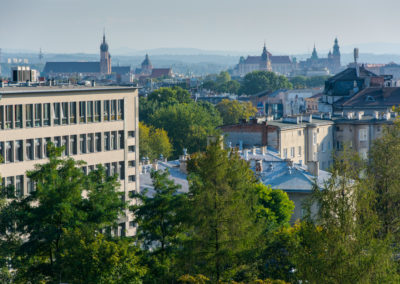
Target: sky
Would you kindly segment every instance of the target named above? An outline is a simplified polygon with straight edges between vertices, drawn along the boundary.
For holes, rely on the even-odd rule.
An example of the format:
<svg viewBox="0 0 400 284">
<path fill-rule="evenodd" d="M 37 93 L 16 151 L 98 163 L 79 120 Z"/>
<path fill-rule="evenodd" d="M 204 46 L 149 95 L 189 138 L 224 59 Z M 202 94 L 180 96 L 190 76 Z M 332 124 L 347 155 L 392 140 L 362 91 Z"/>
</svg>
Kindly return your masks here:
<svg viewBox="0 0 400 284">
<path fill-rule="evenodd" d="M 0 49 L 36 50 L 40 48 L 49 53 L 97 53 L 104 28 L 111 52 L 125 49 L 146 50 L 157 48 L 195 48 L 207 50 L 236 51 L 259 51 L 265 40 L 268 50 L 282 54 L 310 53 L 315 42 L 317 50 L 326 51 L 332 47 L 334 38 L 338 37 L 340 46 L 350 46 L 374 44 L 377 53 L 382 53 L 381 46 L 391 46 L 391 50 L 400 49 L 399 17 L 400 1 L 395 0 L 235 0 L 56 0 L 0 0 Z"/>
</svg>

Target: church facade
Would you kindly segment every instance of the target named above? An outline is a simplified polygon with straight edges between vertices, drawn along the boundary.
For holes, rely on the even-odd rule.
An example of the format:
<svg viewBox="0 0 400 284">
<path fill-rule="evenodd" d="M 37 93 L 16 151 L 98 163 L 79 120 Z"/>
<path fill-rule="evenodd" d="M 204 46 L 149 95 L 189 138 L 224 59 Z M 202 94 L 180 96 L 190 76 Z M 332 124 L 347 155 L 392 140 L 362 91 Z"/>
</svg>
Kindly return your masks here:
<svg viewBox="0 0 400 284">
<path fill-rule="evenodd" d="M 110 75 L 115 73 L 116 77 L 129 77 L 130 75 L 131 73 L 130 66 L 116 66 L 112 67 L 111 62 L 111 56 L 109 52 L 109 47 L 104 33 L 103 37 L 100 47 L 100 61 L 86 62 L 46 62 L 45 66 L 42 72 L 44 75 L 50 78 L 57 78 L 61 77 L 65 78 L 76 77 L 90 77 L 95 79 L 99 79 L 110 78 Z M 130 81 L 130 78 L 122 81 Z"/>
<path fill-rule="evenodd" d="M 333 48 L 328 54 L 326 58 L 322 58 L 318 57 L 317 51 L 315 45 L 314 46 L 311 57 L 303 61 L 299 62 L 299 69 L 305 73 L 318 71 L 325 70 L 330 74 L 335 74 L 341 71 L 341 59 L 340 48 L 338 44 L 338 40 L 339 39 L 335 38 Z"/>
<path fill-rule="evenodd" d="M 256 71 L 271 71 L 283 75 L 288 75 L 295 69 L 295 65 L 289 56 L 274 56 L 269 52 L 268 52 L 265 43 L 263 49 L 261 56 L 247 56 L 247 58 L 241 57 L 238 63 L 233 70 L 232 75 L 242 77 L 251 72 Z"/>
</svg>

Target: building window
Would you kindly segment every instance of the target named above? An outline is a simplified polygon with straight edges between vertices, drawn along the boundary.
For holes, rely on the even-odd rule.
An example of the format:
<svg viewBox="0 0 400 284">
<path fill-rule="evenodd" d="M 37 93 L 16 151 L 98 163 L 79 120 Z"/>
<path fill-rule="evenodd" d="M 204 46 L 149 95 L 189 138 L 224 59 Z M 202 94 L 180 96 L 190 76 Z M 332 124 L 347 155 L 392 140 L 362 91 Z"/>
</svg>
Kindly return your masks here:
<svg viewBox="0 0 400 284">
<path fill-rule="evenodd" d="M 77 135 L 71 135 L 70 138 L 70 150 L 72 155 L 77 155 Z"/>
<path fill-rule="evenodd" d="M 103 116 L 104 116 L 103 120 L 105 121 L 109 121 L 110 119 L 110 101 L 108 100 L 106 100 L 103 102 L 104 106 Z"/>
<path fill-rule="evenodd" d="M 368 140 L 367 135 L 367 129 L 363 128 L 364 129 L 360 129 L 359 132 L 359 141 L 366 141 Z"/>
<path fill-rule="evenodd" d="M 63 125 L 67 125 L 68 123 L 68 102 L 65 102 L 61 103 L 61 115 L 62 123 Z"/>
<path fill-rule="evenodd" d="M 336 149 L 339 150 L 343 150 L 343 143 L 341 141 L 337 141 L 336 145 Z"/>
<path fill-rule="evenodd" d="M 70 124 L 76 124 L 76 102 L 70 102 Z"/>
<path fill-rule="evenodd" d="M 135 152 L 135 146 L 133 145 L 129 146 L 128 147 L 128 152 L 132 153 Z"/>
<path fill-rule="evenodd" d="M 109 151 L 111 149 L 110 146 L 110 132 L 105 132 L 104 135 L 104 149 L 105 151 Z"/>
<path fill-rule="evenodd" d="M 117 142 L 117 133 L 116 131 L 112 131 L 111 134 L 111 149 L 113 150 L 117 150 L 118 145 Z"/>
<path fill-rule="evenodd" d="M 49 157 L 49 153 L 48 149 L 50 142 L 51 144 L 51 138 L 49 137 L 45 137 L 47 138 L 44 138 L 45 143 L 44 146 L 44 155 L 47 157 Z"/>
<path fill-rule="evenodd" d="M 18 162 L 23 161 L 23 140 L 19 140 L 15 141 L 15 160 Z"/>
<path fill-rule="evenodd" d="M 17 128 L 21 128 L 23 127 L 22 120 L 22 105 L 15 105 L 15 127 Z"/>
<path fill-rule="evenodd" d="M 4 106 L 0 106 L 0 129 L 4 129 Z"/>
<path fill-rule="evenodd" d="M 298 146 L 298 156 L 301 157 L 302 156 L 302 152 L 300 151 L 302 151 L 302 147 L 300 146 Z"/>
<path fill-rule="evenodd" d="M 92 134 L 87 134 L 87 145 L 88 153 L 93 153 L 94 151 L 94 134 L 90 133 Z"/>
<path fill-rule="evenodd" d="M 30 193 L 34 192 L 35 190 L 35 185 L 34 181 L 33 181 L 30 179 L 28 179 L 27 186 L 27 192 Z"/>
<path fill-rule="evenodd" d="M 82 172 L 86 175 L 88 174 L 88 170 L 87 166 L 82 166 L 81 168 Z"/>
<path fill-rule="evenodd" d="M 55 147 L 59 147 L 58 148 L 62 146 L 61 141 L 61 137 L 59 136 L 55 137 L 54 138 L 54 143 Z"/>
<path fill-rule="evenodd" d="M 6 144 L 6 163 L 9 163 L 14 162 L 14 142 L 12 141 L 7 141 Z"/>
<path fill-rule="evenodd" d="M 23 175 L 20 175 L 16 176 L 15 192 L 17 197 L 22 197 L 24 192 L 24 177 Z"/>
<path fill-rule="evenodd" d="M 25 106 L 26 114 L 26 127 L 33 127 L 33 104 L 28 104 Z"/>
<path fill-rule="evenodd" d="M 50 103 L 47 103 L 43 104 L 43 121 L 44 119 L 43 124 L 45 126 L 50 126 Z"/>
<path fill-rule="evenodd" d="M 313 132 L 313 144 L 316 145 L 317 143 L 317 133 L 315 132 Z"/>
<path fill-rule="evenodd" d="M 101 144 L 101 133 L 96 133 L 95 136 L 95 148 L 97 152 L 101 152 L 102 151 Z"/>
<path fill-rule="evenodd" d="M 287 158 L 287 148 L 284 148 L 283 151 L 283 158 Z"/>
<path fill-rule="evenodd" d="M 123 120 L 124 118 L 124 100 L 122 99 L 120 100 L 118 100 L 118 105 L 117 120 Z"/>
<path fill-rule="evenodd" d="M 119 131 L 118 133 L 119 149 L 124 149 L 124 131 Z"/>
<path fill-rule="evenodd" d="M 135 160 L 130 160 L 132 161 L 128 161 L 128 167 L 131 167 L 129 168 L 135 167 Z"/>
<path fill-rule="evenodd" d="M 101 110 L 101 101 L 95 101 L 94 116 L 94 121 L 96 122 L 100 122 Z"/>
<path fill-rule="evenodd" d="M 117 100 L 111 100 L 111 119 L 112 121 L 116 120 L 117 114 Z"/>
<path fill-rule="evenodd" d="M 291 147 L 291 156 L 292 158 L 295 157 L 295 147 Z"/>
<path fill-rule="evenodd" d="M 29 160 L 33 160 L 34 158 L 34 150 L 33 139 L 30 139 L 26 140 L 26 159 Z"/>
<path fill-rule="evenodd" d="M 53 118 L 54 116 L 53 123 L 55 125 L 60 125 L 60 103 L 53 103 Z"/>
<path fill-rule="evenodd" d="M 111 174 L 113 175 L 118 174 L 118 164 L 117 162 L 113 162 L 111 165 L 112 169 L 111 167 Z"/>
<path fill-rule="evenodd" d="M 135 182 L 135 175 L 129 175 L 128 177 L 128 181 L 131 182 Z"/>
<path fill-rule="evenodd" d="M 128 131 L 128 137 L 130 138 L 134 138 L 135 136 L 135 131 Z"/>
<path fill-rule="evenodd" d="M 35 191 L 35 182 L 33 180 L 29 179 L 28 180 L 28 184 L 27 182 L 28 188 L 27 187 L 28 193 L 31 193 Z"/>
<path fill-rule="evenodd" d="M 85 123 L 86 121 L 86 102 L 82 101 L 80 102 L 79 103 L 79 107 L 80 119 L 80 123 Z"/>
<path fill-rule="evenodd" d="M 11 105 L 7 105 L 6 108 L 6 121 L 5 128 L 8 129 L 12 129 L 13 127 L 13 106 Z"/>
<path fill-rule="evenodd" d="M 87 122 L 93 122 L 93 101 L 88 101 L 87 104 Z"/>
<path fill-rule="evenodd" d="M 80 137 L 80 152 L 81 154 L 85 154 L 87 153 L 86 144 L 86 134 L 81 134 Z"/>
<path fill-rule="evenodd" d="M 4 142 L 0 142 L 0 154 L 1 160 L 0 158 L 0 163 L 4 163 L 5 162 L 4 159 L 5 155 Z"/>
<path fill-rule="evenodd" d="M 120 161 L 119 164 L 119 170 L 118 172 L 120 180 L 124 180 L 125 178 L 125 165 L 124 161 Z"/>
<path fill-rule="evenodd" d="M 110 176 L 111 174 L 110 169 L 111 171 L 110 167 L 110 163 L 107 163 L 104 165 L 105 167 L 106 176 Z"/>
<path fill-rule="evenodd" d="M 298 136 L 301 136 L 301 130 L 298 130 Z"/>
<path fill-rule="evenodd" d="M 35 159 L 41 159 L 42 157 L 42 142 L 40 138 L 36 138 L 38 139 L 35 139 Z"/>
<path fill-rule="evenodd" d="M 12 175 L 11 177 L 7 177 L 6 180 L 6 186 L 10 191 L 7 192 L 7 197 L 12 197 L 14 194 L 14 192 L 13 192 L 15 188 L 14 182 L 14 178 Z M 12 193 L 11 191 L 12 189 Z"/>
<path fill-rule="evenodd" d="M 64 148 L 63 154 L 64 156 L 68 156 L 69 154 L 69 146 L 68 148 L 69 144 L 69 137 L 67 136 L 63 136 L 62 139 L 62 145 Z"/>
<path fill-rule="evenodd" d="M 34 115 L 35 119 L 34 124 L 35 122 L 35 127 L 41 127 L 42 125 L 41 117 L 42 115 L 42 105 L 40 104 L 35 104 L 35 113 Z"/>
</svg>

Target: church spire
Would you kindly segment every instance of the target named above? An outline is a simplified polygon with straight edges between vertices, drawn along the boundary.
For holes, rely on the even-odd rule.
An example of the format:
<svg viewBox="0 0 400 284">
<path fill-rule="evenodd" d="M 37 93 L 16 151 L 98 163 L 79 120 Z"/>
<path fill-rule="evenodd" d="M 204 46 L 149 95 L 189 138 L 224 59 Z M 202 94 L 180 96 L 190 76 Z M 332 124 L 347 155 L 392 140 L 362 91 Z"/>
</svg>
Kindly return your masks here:
<svg viewBox="0 0 400 284">
<path fill-rule="evenodd" d="M 317 51 L 316 50 L 315 44 L 314 42 L 314 46 L 312 54 L 311 59 L 318 59 Z"/>
</svg>

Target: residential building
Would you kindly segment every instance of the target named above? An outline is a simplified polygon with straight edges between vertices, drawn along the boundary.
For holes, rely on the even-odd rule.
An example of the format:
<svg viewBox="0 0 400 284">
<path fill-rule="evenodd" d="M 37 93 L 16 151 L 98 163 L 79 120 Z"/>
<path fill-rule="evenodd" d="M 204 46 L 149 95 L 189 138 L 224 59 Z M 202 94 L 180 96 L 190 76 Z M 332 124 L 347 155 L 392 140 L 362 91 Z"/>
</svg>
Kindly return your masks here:
<svg viewBox="0 0 400 284">
<path fill-rule="evenodd" d="M 33 69 L 29 69 L 31 68 L 28 66 L 16 66 L 11 69 L 12 77 L 12 82 L 20 83 L 23 82 L 23 83 L 30 82 L 37 82 L 38 73 L 37 70 Z"/>
<path fill-rule="evenodd" d="M 336 151 L 341 151 L 345 145 L 358 153 L 361 157 L 365 159 L 368 157 L 368 153 L 374 140 L 381 137 L 383 135 L 383 131 L 385 127 L 393 124 L 395 117 L 394 113 L 381 113 L 375 112 L 374 115 L 364 115 L 364 113 L 360 111 L 361 112 L 348 112 L 343 116 L 337 117 L 333 117 L 335 124 L 334 138 Z"/>
<path fill-rule="evenodd" d="M 285 159 L 289 159 L 298 164 L 306 164 L 309 162 L 318 162 L 320 170 L 326 170 L 332 165 L 333 135 L 334 122 L 329 119 L 315 119 L 310 115 L 302 116 L 286 117 L 280 120 L 268 120 L 266 121 L 253 119 L 249 123 L 244 122 L 234 125 L 226 125 L 220 127 L 225 136 L 226 143 L 235 146 L 243 147 L 262 146 L 267 146 L 277 151 L 280 158 Z"/>
<path fill-rule="evenodd" d="M 90 172 L 99 164 L 105 165 L 107 175 L 118 174 L 124 199 L 132 204 L 131 193 L 139 190 L 138 170 L 136 166 L 139 158 L 138 123 L 138 92 L 136 88 L 66 86 L 68 87 L 8 87 L 0 88 L 0 155 L 4 158 L 0 166 L 0 174 L 5 185 L 14 185 L 18 196 L 24 196 L 35 190 L 35 185 L 26 177 L 26 171 L 34 169 L 34 165 L 47 162 L 47 143 L 52 142 L 59 147 L 65 147 L 63 155 L 87 162 L 81 169 L 86 173 Z M 135 233 L 131 214 L 127 210 L 125 215 L 119 221 L 118 234 L 130 236 Z"/>
</svg>

